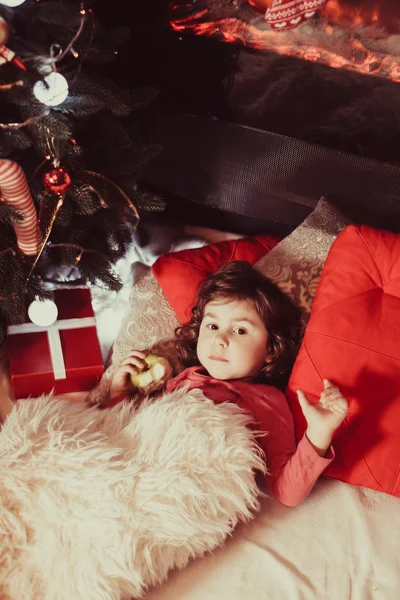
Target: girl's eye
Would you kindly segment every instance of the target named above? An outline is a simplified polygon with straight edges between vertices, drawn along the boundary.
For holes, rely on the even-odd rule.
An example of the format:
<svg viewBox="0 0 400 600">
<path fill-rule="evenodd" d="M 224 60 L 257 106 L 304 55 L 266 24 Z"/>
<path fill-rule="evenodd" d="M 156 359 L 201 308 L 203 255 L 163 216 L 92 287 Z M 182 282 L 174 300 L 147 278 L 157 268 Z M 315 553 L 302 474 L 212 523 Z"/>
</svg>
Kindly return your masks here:
<svg viewBox="0 0 400 600">
<path fill-rule="evenodd" d="M 218 328 L 219 327 L 215 324 L 211 323 L 212 324 L 207 325 L 207 329 L 208 328 L 211 330 L 217 330 Z"/>
<path fill-rule="evenodd" d="M 248 332 L 244 329 L 242 328 L 238 328 L 233 331 L 239 335 L 244 335 Z"/>
</svg>

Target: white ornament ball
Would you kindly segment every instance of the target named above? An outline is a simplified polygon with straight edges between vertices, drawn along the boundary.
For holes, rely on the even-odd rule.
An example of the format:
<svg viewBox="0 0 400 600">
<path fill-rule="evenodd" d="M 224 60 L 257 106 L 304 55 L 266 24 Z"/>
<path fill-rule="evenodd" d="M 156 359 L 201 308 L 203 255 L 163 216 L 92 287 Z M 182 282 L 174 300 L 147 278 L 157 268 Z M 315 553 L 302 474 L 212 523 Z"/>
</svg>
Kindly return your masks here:
<svg viewBox="0 0 400 600">
<path fill-rule="evenodd" d="M 38 326 L 47 327 L 53 324 L 57 319 L 58 313 L 58 309 L 56 305 L 53 301 L 49 300 L 35 300 L 29 305 L 28 310 L 28 315 L 31 321 Z"/>
<path fill-rule="evenodd" d="M 64 102 L 68 95 L 68 82 L 62 74 L 57 72 L 52 72 L 45 76 L 43 81 L 37 81 L 33 87 L 33 92 L 35 96 L 39 101 L 48 106 L 56 106 Z"/>
<path fill-rule="evenodd" d="M 16 7 L 24 3 L 26 1 L 24 0 L 0 0 L 0 3 L 6 6 L 11 7 Z"/>
</svg>

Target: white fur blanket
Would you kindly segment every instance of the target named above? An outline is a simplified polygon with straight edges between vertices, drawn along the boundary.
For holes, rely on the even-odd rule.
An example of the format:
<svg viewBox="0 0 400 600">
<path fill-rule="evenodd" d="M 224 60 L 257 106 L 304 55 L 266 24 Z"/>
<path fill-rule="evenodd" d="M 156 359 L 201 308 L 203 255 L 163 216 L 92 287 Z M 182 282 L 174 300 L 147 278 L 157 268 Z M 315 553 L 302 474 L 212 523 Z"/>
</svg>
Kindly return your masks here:
<svg viewBox="0 0 400 600">
<path fill-rule="evenodd" d="M 179 390 L 153 403 L 145 402 L 138 406 L 126 403 L 104 411 L 47 397 L 19 401 L 7 419 L 0 434 L 0 599 L 5 600 L 120 600 L 143 595 L 148 586 L 164 581 L 170 569 L 185 566 L 189 560 L 219 546 L 240 520 L 247 520 L 258 507 L 258 492 L 254 479 L 254 470 L 264 470 L 264 463 L 254 435 L 246 426 L 248 418 L 233 404 L 215 405 L 198 390 Z"/>
</svg>

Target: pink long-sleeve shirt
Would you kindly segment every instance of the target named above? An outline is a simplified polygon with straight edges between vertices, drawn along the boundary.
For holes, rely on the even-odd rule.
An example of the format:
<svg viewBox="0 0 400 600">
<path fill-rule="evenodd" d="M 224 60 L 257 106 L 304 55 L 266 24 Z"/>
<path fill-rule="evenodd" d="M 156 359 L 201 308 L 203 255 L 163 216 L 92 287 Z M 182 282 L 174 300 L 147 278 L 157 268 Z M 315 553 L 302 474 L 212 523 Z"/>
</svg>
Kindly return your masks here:
<svg viewBox="0 0 400 600">
<path fill-rule="evenodd" d="M 167 383 L 166 390 L 169 392 L 187 385 L 189 390 L 196 388 L 202 390 L 207 397 L 217 403 L 229 401 L 246 410 L 252 417 L 256 429 L 269 433 L 262 437 L 260 443 L 266 455 L 269 474 L 266 477 L 270 493 L 286 506 L 297 506 L 307 497 L 318 478 L 334 457 L 334 452 L 331 447 L 325 457 L 320 457 L 305 435 L 296 446 L 293 417 L 284 394 L 275 388 L 267 385 L 241 380 L 222 381 L 210 377 L 202 367 L 190 367 Z"/>
</svg>

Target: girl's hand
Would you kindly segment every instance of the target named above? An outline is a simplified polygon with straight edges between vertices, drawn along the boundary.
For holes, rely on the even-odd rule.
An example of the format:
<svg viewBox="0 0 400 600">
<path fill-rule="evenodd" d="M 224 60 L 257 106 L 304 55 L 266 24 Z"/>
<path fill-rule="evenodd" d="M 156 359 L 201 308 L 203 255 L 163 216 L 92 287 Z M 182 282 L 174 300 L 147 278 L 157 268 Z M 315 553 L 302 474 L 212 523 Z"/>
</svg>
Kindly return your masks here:
<svg viewBox="0 0 400 600">
<path fill-rule="evenodd" d="M 110 388 L 110 401 L 121 395 L 130 395 L 135 391 L 131 381 L 130 375 L 136 375 L 146 367 L 146 364 L 144 360 L 146 356 L 146 352 L 137 351 L 133 351 L 121 362 L 113 377 Z"/>
<path fill-rule="evenodd" d="M 324 389 L 320 396 L 319 402 L 313 405 L 309 403 L 306 395 L 300 390 L 297 391 L 299 402 L 308 425 L 306 433 L 307 437 L 316 450 L 321 456 L 325 456 L 331 443 L 333 434 L 347 416 L 348 410 L 348 403 L 341 393 L 339 389 L 324 378 Z"/>
</svg>

